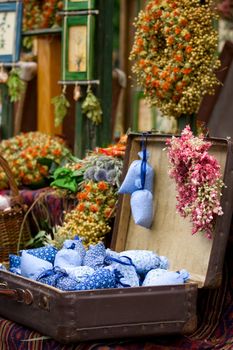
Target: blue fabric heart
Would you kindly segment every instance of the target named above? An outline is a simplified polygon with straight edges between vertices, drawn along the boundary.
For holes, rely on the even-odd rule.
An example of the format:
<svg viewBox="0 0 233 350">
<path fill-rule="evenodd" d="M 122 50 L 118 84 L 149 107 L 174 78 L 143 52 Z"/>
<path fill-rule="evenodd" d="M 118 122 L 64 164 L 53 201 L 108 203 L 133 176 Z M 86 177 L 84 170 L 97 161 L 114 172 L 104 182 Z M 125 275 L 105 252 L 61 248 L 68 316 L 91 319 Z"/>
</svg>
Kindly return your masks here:
<svg viewBox="0 0 233 350">
<path fill-rule="evenodd" d="M 106 268 L 101 268 L 97 270 L 93 273 L 94 274 L 85 277 L 82 282 L 77 284 L 77 290 L 91 290 L 96 289 L 115 288 L 116 286 L 116 282 L 115 273 Z"/>
<path fill-rule="evenodd" d="M 21 261 L 21 272 L 22 276 L 30 278 L 34 280 L 36 280 L 39 275 L 43 272 L 47 270 L 52 269 L 53 265 L 49 262 L 39 258 L 27 253 L 28 252 L 24 251 L 22 252 Z"/>
<path fill-rule="evenodd" d="M 144 188 L 143 187 L 141 176 L 141 172 L 142 160 L 136 160 L 131 163 L 125 178 L 122 184 L 119 189 L 118 193 L 123 194 L 127 193 L 130 194 L 138 190 L 143 189 L 145 189 L 153 193 L 154 169 L 147 163 L 146 162 L 145 172 L 146 178 L 145 176 L 145 181 Z M 142 151 L 137 154 L 142 158 Z M 149 155 L 147 151 L 147 159 Z"/>
<path fill-rule="evenodd" d="M 143 190 L 139 190 L 132 193 L 130 201 L 131 208 L 132 214 L 135 224 L 139 225 L 148 229 L 151 227 L 153 219 L 153 197 L 150 191 L 149 191 L 145 189 Z"/>
<path fill-rule="evenodd" d="M 26 250 L 27 253 L 32 255 L 36 257 L 44 260 L 49 262 L 53 264 L 55 259 L 55 257 L 58 251 L 54 246 L 50 245 L 46 246 L 39 248 L 30 249 Z"/>
<path fill-rule="evenodd" d="M 106 255 L 106 250 L 104 244 L 101 242 L 95 245 L 90 245 L 90 246 L 84 258 L 83 265 L 91 267 L 96 270 L 97 269 L 104 266 L 104 262 Z"/>
<path fill-rule="evenodd" d="M 149 271 L 145 278 L 144 283 L 143 281 L 143 286 L 170 285 L 182 284 L 186 282 L 189 278 L 189 274 L 186 270 L 176 271 L 178 272 L 169 271 L 161 269 L 154 269 L 150 271 Z"/>
</svg>

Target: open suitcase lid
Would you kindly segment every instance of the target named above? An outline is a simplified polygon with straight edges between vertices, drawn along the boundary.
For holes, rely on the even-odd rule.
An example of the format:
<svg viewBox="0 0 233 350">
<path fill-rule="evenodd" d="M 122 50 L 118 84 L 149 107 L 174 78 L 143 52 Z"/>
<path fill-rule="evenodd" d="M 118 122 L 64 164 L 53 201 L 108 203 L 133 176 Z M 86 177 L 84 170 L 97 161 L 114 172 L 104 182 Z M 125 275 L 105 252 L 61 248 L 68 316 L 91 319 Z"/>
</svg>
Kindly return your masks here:
<svg viewBox="0 0 233 350">
<path fill-rule="evenodd" d="M 233 207 L 233 149 L 231 140 L 219 139 L 208 139 L 213 144 L 208 152 L 216 158 L 220 164 L 224 183 L 226 186 L 222 191 L 221 204 L 224 214 L 217 217 L 215 228 L 212 239 L 208 239 L 204 234 L 199 232 L 192 236 L 192 225 L 189 221 L 189 218 L 183 219 L 176 210 L 176 194 L 177 196 L 175 181 L 169 178 L 168 171 L 169 164 L 166 150 L 164 150 L 166 140 L 168 136 L 149 134 L 148 139 L 147 148 L 150 154 L 149 163 L 155 171 L 154 190 L 154 219 L 151 229 L 146 229 L 135 224 L 132 217 L 130 207 L 130 195 L 126 195 L 120 196 L 113 236 L 112 244 L 112 248 L 118 251 L 134 249 L 140 249 L 153 250 L 158 254 L 168 257 L 170 264 L 170 269 L 174 271 L 182 269 L 186 269 L 190 273 L 192 282 L 196 282 L 199 287 L 206 287 L 213 288 L 220 285 L 225 251 L 229 233 Z M 138 134 L 130 134 L 128 140 L 123 177 L 125 175 L 129 166 L 134 160 L 138 159 L 138 153 L 141 149 L 141 136 Z"/>
</svg>

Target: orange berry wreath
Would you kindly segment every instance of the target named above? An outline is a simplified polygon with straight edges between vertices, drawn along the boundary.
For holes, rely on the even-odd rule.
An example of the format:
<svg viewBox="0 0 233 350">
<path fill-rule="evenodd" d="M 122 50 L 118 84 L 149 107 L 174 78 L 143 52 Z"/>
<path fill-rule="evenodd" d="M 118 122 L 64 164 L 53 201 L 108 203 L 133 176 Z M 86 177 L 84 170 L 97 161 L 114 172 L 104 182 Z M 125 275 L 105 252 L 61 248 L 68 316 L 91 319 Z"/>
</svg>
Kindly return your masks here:
<svg viewBox="0 0 233 350">
<path fill-rule="evenodd" d="M 196 112 L 205 93 L 214 93 L 214 88 L 218 82 L 214 72 L 220 65 L 217 55 L 218 36 L 213 24 L 214 19 L 218 18 L 213 9 L 213 0 L 152 0 L 147 3 L 145 10 L 141 11 L 135 23 L 136 29 L 134 44 L 131 52 L 130 59 L 135 61 L 133 67 L 133 71 L 136 75 L 138 83 L 144 88 L 145 95 L 150 104 L 155 105 L 160 108 L 163 114 L 178 117 L 182 114 L 191 114 Z"/>
</svg>

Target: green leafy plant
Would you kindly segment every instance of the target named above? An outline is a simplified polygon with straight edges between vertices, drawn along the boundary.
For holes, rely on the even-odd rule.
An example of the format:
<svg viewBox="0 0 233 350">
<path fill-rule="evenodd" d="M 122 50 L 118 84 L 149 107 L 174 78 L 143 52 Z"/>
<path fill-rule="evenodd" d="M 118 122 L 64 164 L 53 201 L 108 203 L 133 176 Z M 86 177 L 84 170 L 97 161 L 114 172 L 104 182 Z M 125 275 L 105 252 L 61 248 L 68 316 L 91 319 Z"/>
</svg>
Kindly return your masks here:
<svg viewBox="0 0 233 350">
<path fill-rule="evenodd" d="M 63 121 L 64 117 L 67 115 L 68 109 L 70 106 L 70 104 L 66 97 L 64 93 L 61 93 L 61 94 L 52 98 L 52 101 L 51 101 L 54 106 L 55 120 L 55 125 L 56 127 L 60 125 Z"/>
<path fill-rule="evenodd" d="M 101 106 L 99 101 L 97 97 L 95 96 L 90 87 L 88 87 L 87 94 L 87 95 L 85 99 L 82 104 L 82 111 L 93 123 L 97 125 L 101 123 L 102 119 L 102 114 L 103 114 Z"/>
<path fill-rule="evenodd" d="M 56 169 L 53 175 L 54 180 L 51 184 L 51 186 L 53 186 L 67 189 L 75 193 L 78 191 L 78 186 L 83 180 L 84 169 L 74 170 L 69 169 L 67 168 L 61 167 Z"/>
<path fill-rule="evenodd" d="M 31 248 L 39 248 L 45 245 L 46 243 L 46 235 L 47 235 L 46 231 L 42 230 L 40 231 L 26 243 L 25 247 L 28 249 Z"/>
<path fill-rule="evenodd" d="M 25 89 L 25 83 L 20 77 L 20 69 L 18 68 L 14 68 L 10 71 L 9 76 L 7 83 L 7 84 L 9 91 L 10 98 L 11 102 L 16 102 L 20 100 L 21 96 Z"/>
</svg>

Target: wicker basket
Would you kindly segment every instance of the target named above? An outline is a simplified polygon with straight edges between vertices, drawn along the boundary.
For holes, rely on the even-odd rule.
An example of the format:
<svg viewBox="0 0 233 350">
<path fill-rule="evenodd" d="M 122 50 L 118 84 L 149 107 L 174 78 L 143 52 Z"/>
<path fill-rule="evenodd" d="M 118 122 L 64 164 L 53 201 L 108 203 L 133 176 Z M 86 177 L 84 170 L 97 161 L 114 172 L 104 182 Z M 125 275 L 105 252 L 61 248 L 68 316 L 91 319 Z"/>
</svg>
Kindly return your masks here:
<svg viewBox="0 0 233 350">
<path fill-rule="evenodd" d="M 27 208 L 23 203 L 22 197 L 21 197 L 12 173 L 6 160 L 0 155 L 0 165 L 3 169 L 8 179 L 9 184 L 11 192 L 11 209 L 6 211 L 0 210 L 0 262 L 4 262 L 7 263 L 9 259 L 9 254 L 17 254 L 18 247 L 23 248 L 24 243 L 28 241 L 31 237 L 28 222 L 24 220 L 25 212 Z"/>
</svg>

